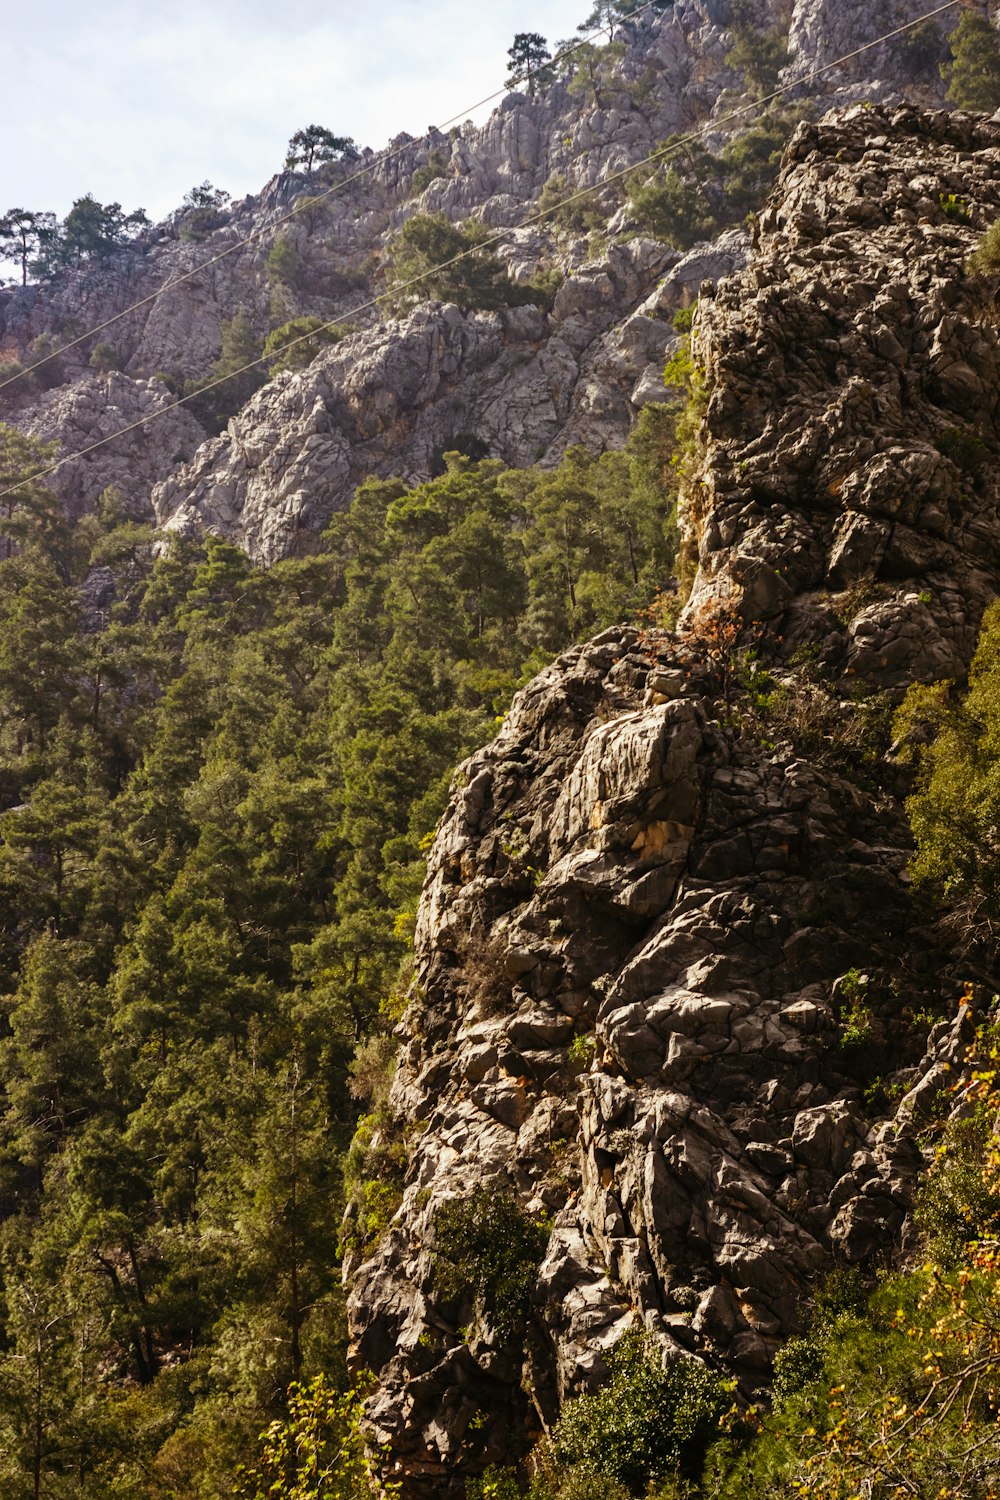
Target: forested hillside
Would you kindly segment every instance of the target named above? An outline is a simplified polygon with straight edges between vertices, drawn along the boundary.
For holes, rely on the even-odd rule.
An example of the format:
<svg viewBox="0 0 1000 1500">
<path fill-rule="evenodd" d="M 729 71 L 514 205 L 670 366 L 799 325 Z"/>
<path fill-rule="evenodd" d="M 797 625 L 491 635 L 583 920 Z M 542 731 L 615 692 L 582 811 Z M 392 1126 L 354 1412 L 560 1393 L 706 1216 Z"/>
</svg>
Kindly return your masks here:
<svg viewBox="0 0 1000 1500">
<path fill-rule="evenodd" d="M 1000 701 L 1000 191 L 1000 51 L 993 19 L 924 1 L 599 0 L 570 48 L 521 32 L 510 54 L 539 68 L 479 127 L 456 125 L 373 152 L 316 125 L 293 135 L 284 171 L 240 204 L 205 182 L 164 225 L 84 196 L 65 219 L 13 209 L 0 222 L 19 283 L 0 292 L 0 782 L 0 1498 L 8 1500 L 709 1500 L 989 1500 L 1000 1491 L 997 706 Z"/>
<path fill-rule="evenodd" d="M 547 473 L 451 457 L 442 476 L 423 486 L 371 481 L 329 530 L 317 555 L 260 572 L 227 541 L 158 543 L 106 492 L 96 515 L 72 528 L 42 485 L 22 489 L 4 517 L 0 583 L 2 802 L 0 821 L 4 1036 L 0 1046 L 0 1243 L 5 1336 L 0 1362 L 0 1467 L 5 1492 L 100 1495 L 233 1494 L 235 1463 L 250 1460 L 257 1431 L 283 1411 L 288 1382 L 320 1372 L 343 1380 L 344 1333 L 338 1250 L 343 1152 L 390 1053 L 380 1043 L 399 1017 L 423 858 L 455 765 L 490 734 L 517 684 L 575 637 L 650 605 L 670 577 L 675 544 L 670 518 L 672 418 L 651 408 L 628 449 L 595 462 L 579 451 Z M 11 429 L 2 431 L 5 483 L 45 456 Z"/>
</svg>

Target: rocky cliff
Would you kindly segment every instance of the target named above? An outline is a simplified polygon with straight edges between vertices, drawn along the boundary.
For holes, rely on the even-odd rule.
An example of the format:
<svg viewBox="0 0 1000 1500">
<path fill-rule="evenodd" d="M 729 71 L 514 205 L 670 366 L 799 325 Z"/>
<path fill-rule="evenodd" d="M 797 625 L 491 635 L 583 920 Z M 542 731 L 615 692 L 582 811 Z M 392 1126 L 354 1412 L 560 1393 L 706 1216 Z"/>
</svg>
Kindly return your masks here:
<svg viewBox="0 0 1000 1500">
<path fill-rule="evenodd" d="M 58 389 L 24 406 L 18 385 L 5 392 L 6 415 L 71 452 L 110 436 L 115 422 L 153 414 L 169 401 L 163 383 L 202 378 L 219 352 L 222 323 L 242 311 L 258 339 L 294 314 L 360 322 L 358 333 L 300 375 L 273 380 L 220 438 L 210 440 L 190 415 L 177 414 L 60 471 L 54 481 L 73 511 L 87 508 L 109 482 L 119 486 L 132 508 L 176 529 L 209 528 L 237 537 L 260 562 L 302 548 L 368 472 L 427 477 L 433 456 L 462 434 L 515 465 L 557 457 L 567 443 L 584 440 L 594 451 L 621 443 L 640 404 L 663 394 L 659 374 L 671 336 L 668 315 L 693 282 L 739 263 L 739 242 L 721 247 L 722 263 L 691 264 L 657 295 L 658 283 L 678 257 L 663 246 L 618 238 L 629 227 L 625 210 L 611 218 L 611 251 L 546 223 L 526 228 L 546 182 L 559 177 L 573 190 L 592 189 L 606 213 L 616 215 L 622 188 L 606 184 L 670 133 L 704 125 L 708 147 L 718 150 L 747 120 L 729 120 L 745 82 L 727 63 L 735 14 L 727 0 L 678 0 L 660 16 L 647 12 L 621 30 L 625 49 L 614 79 L 596 95 L 558 81 L 535 97 L 510 93 L 484 125 L 395 140 L 387 152 L 323 168 L 311 177 L 285 172 L 230 210 L 227 221 L 202 241 L 189 239 L 182 211 L 126 251 L 37 287 L 0 292 L 0 351 L 30 363 L 37 338 L 64 339 L 117 318 L 45 370 Z M 453 309 L 431 309 L 401 323 L 385 322 L 370 304 L 385 241 L 412 212 L 440 212 L 509 232 L 499 248 L 519 281 L 546 267 L 569 276 L 549 315 L 462 317 Z M 791 57 L 785 80 L 808 78 L 799 100 L 894 99 L 902 86 L 926 102 L 941 97 L 936 65 L 953 19 L 944 16 L 921 50 L 890 43 L 828 73 L 817 69 L 925 10 L 923 0 L 899 0 L 876 11 L 859 0 L 758 1 L 740 12 L 744 24 L 787 32 Z M 98 340 L 111 343 L 123 373 L 110 390 L 91 378 L 86 361 Z M 285 270 L 279 274 L 269 256 L 280 238 Z"/>
<path fill-rule="evenodd" d="M 642 1327 L 674 1358 L 697 1356 L 734 1371 L 747 1395 L 767 1381 L 776 1346 L 798 1327 L 814 1278 L 836 1263 L 864 1263 L 904 1241 L 921 1159 L 919 1125 L 960 1069 L 975 1010 L 907 879 L 906 775 L 888 744 L 887 714 L 907 683 L 964 674 L 983 606 L 1000 592 L 997 394 L 1000 347 L 989 298 L 964 275 L 965 256 L 1000 212 L 1000 128 L 975 117 L 866 106 L 799 128 L 744 271 L 702 289 L 693 347 L 705 383 L 698 449 L 689 462 L 681 524 L 694 587 L 678 632 L 613 630 L 561 658 L 517 698 L 495 742 L 461 769 L 431 857 L 417 935 L 417 984 L 405 1019 L 392 1107 L 410 1156 L 402 1203 L 383 1239 L 349 1270 L 355 1360 L 378 1374 L 370 1421 L 408 1495 L 462 1494 L 463 1475 L 515 1454 L 554 1419 L 563 1400 L 601 1374 L 603 1356 L 627 1328 Z M 465 1198 L 476 1181 L 515 1195 L 527 1215 L 552 1219 L 524 1338 L 512 1337 L 438 1280 L 434 1246 L 442 1204 Z"/>
</svg>

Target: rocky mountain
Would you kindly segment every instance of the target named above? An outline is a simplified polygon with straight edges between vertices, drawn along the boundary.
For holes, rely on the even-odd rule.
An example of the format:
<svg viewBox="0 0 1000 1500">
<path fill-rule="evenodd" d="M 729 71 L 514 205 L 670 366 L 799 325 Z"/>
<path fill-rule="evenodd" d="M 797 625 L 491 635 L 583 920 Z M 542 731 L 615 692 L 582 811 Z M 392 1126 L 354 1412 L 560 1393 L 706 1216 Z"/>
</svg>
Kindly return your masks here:
<svg viewBox="0 0 1000 1500">
<path fill-rule="evenodd" d="M 950 1069 L 960 1071 L 974 1013 L 909 884 L 904 772 L 890 758 L 873 762 L 866 735 L 907 684 L 965 673 L 983 608 L 1000 590 L 996 408 L 1000 346 L 963 273 L 964 259 L 999 211 L 1000 127 L 972 116 L 861 106 L 798 130 L 743 272 L 702 286 L 693 350 L 705 377 L 703 418 L 680 517 L 694 584 L 679 632 L 612 630 L 562 657 L 517 698 L 495 742 L 461 768 L 432 855 L 418 929 L 416 994 L 406 1015 L 392 1107 L 410 1154 L 402 1205 L 368 1261 L 348 1268 L 356 1359 L 380 1378 L 370 1416 L 408 1495 L 462 1494 L 463 1474 L 510 1454 L 554 1421 L 563 1401 L 603 1374 L 603 1355 L 627 1329 L 642 1328 L 672 1354 L 722 1360 L 748 1394 L 767 1381 L 775 1348 L 800 1327 L 804 1294 L 824 1268 L 865 1261 L 905 1236 L 922 1157 L 917 1135 Z M 441 1206 L 483 1179 L 507 1185 L 528 1215 L 550 1214 L 553 1233 L 532 1286 L 530 1337 L 508 1341 L 438 1289 L 433 1244 Z M 870 1032 L 851 1035 L 859 996 L 870 1013 Z M 742 640 L 745 679 L 737 684 L 729 648 Z"/>
<path fill-rule="evenodd" d="M 925 1122 L 965 1100 L 967 1046 L 987 1005 L 910 875 L 912 765 L 888 728 L 909 686 L 966 678 L 985 608 L 1000 595 L 999 361 L 994 284 L 967 275 L 966 258 L 1000 216 L 1000 124 L 945 108 L 939 68 L 957 12 L 868 51 L 867 42 L 923 14 L 927 0 L 678 0 L 619 26 L 620 48 L 596 83 L 577 68 L 533 95 L 510 93 L 491 117 L 304 174 L 282 173 L 201 239 L 181 212 L 115 257 L 0 295 L 0 355 L 29 364 L 83 328 L 113 323 L 50 362 L 33 386 L 0 388 L 4 417 L 69 456 L 53 483 L 74 520 L 116 486 L 128 516 L 191 539 L 215 533 L 241 547 L 157 548 L 116 511 L 84 561 L 43 558 L 23 620 L 27 653 L 54 617 L 63 634 L 37 674 L 10 658 L 8 864 L 27 890 L 44 860 L 86 867 L 101 806 L 110 850 L 81 913 L 109 910 L 85 992 L 111 996 L 86 1039 L 93 1092 L 29 1170 L 13 1135 L 10 1198 L 70 1192 L 90 1172 L 94 1243 L 120 1223 L 101 1142 L 128 1134 L 126 1185 L 145 1215 L 130 1251 L 138 1289 L 89 1378 L 94 1389 L 186 1390 L 130 1472 L 194 1473 L 213 1442 L 225 1469 L 258 1415 L 282 1411 L 289 1382 L 341 1338 L 332 1313 L 307 1350 L 310 1311 L 328 1307 L 333 1235 L 316 1209 L 314 1301 L 299 1301 L 299 1224 L 280 1207 L 286 1161 L 253 1177 L 264 1143 L 298 1129 L 324 1214 L 336 1200 L 332 1137 L 353 1129 L 351 1048 L 364 1034 L 398 1057 L 390 1093 L 350 1148 L 382 1215 L 372 1227 L 355 1195 L 343 1224 L 351 1370 L 371 1373 L 365 1429 L 404 1499 L 466 1497 L 466 1480 L 522 1457 L 577 1396 L 599 1387 L 625 1334 L 640 1331 L 665 1357 L 733 1375 L 738 1403 L 761 1397 L 819 1279 L 835 1267 L 870 1267 L 914 1243 L 913 1201 L 927 1165 Z M 680 563 L 648 612 L 563 653 L 515 696 L 494 740 L 458 768 L 430 851 L 405 1014 L 385 1036 L 410 887 L 450 764 L 485 732 L 526 659 L 534 671 L 558 593 L 553 492 L 513 503 L 506 473 L 475 520 L 476 567 L 504 532 L 534 525 L 536 552 L 503 575 L 515 602 L 488 623 L 525 650 L 474 660 L 473 626 L 413 647 L 425 598 L 465 564 L 460 544 L 431 553 L 479 478 L 455 465 L 450 501 L 385 485 L 325 553 L 318 537 L 369 476 L 424 482 L 453 450 L 550 473 L 572 446 L 620 450 L 646 406 L 671 404 Z M 435 299 L 392 317 L 380 301 L 392 237 L 418 212 L 485 225 L 523 303 L 483 310 Z M 256 341 L 298 316 L 347 325 L 302 368 L 275 373 L 219 424 L 179 395 L 211 376 L 233 319 Z M 672 133 L 703 130 L 709 228 L 670 244 L 626 196 L 620 177 Z M 255 1074 L 258 1044 L 279 1085 L 227 1187 L 186 1140 L 205 1114 L 197 1071 L 206 992 L 220 1077 L 207 1093 L 235 1153 L 228 1069 Z M 789 91 L 782 166 L 770 198 L 745 222 L 723 180 L 765 87 L 733 47 L 763 45 Z M 489 1202 L 480 1231 L 509 1257 L 517 1316 L 440 1271 L 450 1212 Z M 25 1057 L 57 1030 L 40 1000 L 14 996 L 22 954 L 11 942 L 10 1030 Z M 100 732 L 110 736 L 108 785 L 62 802 L 71 773 L 89 777 Z M 88 1447 L 83 1381 L 51 1472 Z M 130 858 L 149 880 L 140 909 L 102 890 Z M 292 1265 L 293 1295 L 254 1324 L 254 1291 Z M 438 737 L 433 756 L 389 768 L 413 722 Z M 235 1305 L 228 1286 L 252 1236 L 265 1246 Z M 149 1081 L 129 1120 L 114 1089 L 140 1065 Z M 587 193 L 588 224 L 541 208 L 575 191 Z M 161 1153 L 156 1092 L 182 1088 Z M 184 1003 L 183 1086 L 160 1078 L 177 1065 L 175 990 Z M 143 1249 L 168 1291 L 147 1300 L 140 1273 Z M 47 718 L 50 664 L 72 709 Z M 120 1299 L 119 1262 L 106 1252 L 105 1278 Z M 39 904 L 37 951 L 55 937 Z M 90 654 L 77 656 L 81 596 Z M 23 1402 L 17 1432 L 39 1430 Z M 309 917 L 283 914 L 290 890 Z"/>
<path fill-rule="evenodd" d="M 808 0 L 733 8 L 724 0 L 678 0 L 661 14 L 646 12 L 619 30 L 624 53 L 602 84 L 570 76 L 531 96 L 512 92 L 482 127 L 458 126 L 322 168 L 310 177 L 285 171 L 228 212 L 224 225 L 193 239 L 182 210 L 127 250 L 39 285 L 0 294 L 0 351 L 27 363 L 86 328 L 117 321 L 42 368 L 40 377 L 55 389 L 24 406 L 18 383 L 1 393 L 18 425 L 72 453 L 170 405 L 169 389 L 206 376 L 219 352 L 223 324 L 242 313 L 259 344 L 273 326 L 301 314 L 359 326 L 356 333 L 300 373 L 273 379 L 216 439 L 182 408 L 68 466 L 53 479 L 72 511 L 88 508 L 111 482 L 134 509 L 173 529 L 209 528 L 237 538 L 261 562 L 303 548 L 367 473 L 427 477 L 435 456 L 460 437 L 515 465 L 553 460 L 572 442 L 618 447 L 642 403 L 664 397 L 660 372 L 674 336 L 668 318 L 699 282 L 741 263 L 738 237 L 684 264 L 668 247 L 629 238 L 620 174 L 672 133 L 705 127 L 707 147 L 718 150 L 754 117 L 747 80 L 727 62 L 736 25 L 788 39 L 784 81 L 808 80 L 793 96 L 815 109 L 854 98 L 893 99 L 902 85 L 928 104 L 942 97 L 937 67 L 955 16 L 944 14 L 921 44 L 889 43 L 830 70 L 833 60 L 923 13 L 922 0 L 900 0 L 877 14 L 858 0 Z M 497 246 L 517 282 L 545 269 L 566 277 L 549 310 L 497 318 L 429 307 L 399 324 L 378 311 L 379 256 L 388 239 L 415 211 L 477 220 L 503 236 Z M 610 224 L 597 239 L 537 217 L 540 195 L 555 182 L 563 192 L 589 190 Z M 87 362 L 97 342 L 110 343 L 121 375 L 93 376 Z"/>
</svg>

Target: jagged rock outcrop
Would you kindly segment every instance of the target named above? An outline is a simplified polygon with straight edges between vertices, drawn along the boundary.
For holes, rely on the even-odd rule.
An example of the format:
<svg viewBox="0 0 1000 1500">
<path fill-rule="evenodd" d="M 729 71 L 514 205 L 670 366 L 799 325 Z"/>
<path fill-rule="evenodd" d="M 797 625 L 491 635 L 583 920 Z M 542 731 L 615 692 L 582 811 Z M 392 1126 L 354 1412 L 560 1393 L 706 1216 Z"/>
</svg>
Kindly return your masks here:
<svg viewBox="0 0 1000 1500">
<path fill-rule="evenodd" d="M 249 403 L 221 437 L 201 447 L 192 463 L 156 489 L 153 499 L 160 525 L 180 531 L 211 529 L 238 539 L 256 560 L 265 563 L 306 546 L 335 512 L 347 508 L 358 483 L 369 474 L 425 480 L 448 447 L 472 435 L 492 455 L 518 467 L 555 458 L 572 443 L 583 441 L 592 449 L 621 445 L 640 404 L 667 396 L 662 376 L 665 354 L 677 342 L 669 316 L 701 279 L 707 258 L 699 252 L 683 259 L 654 240 L 633 240 L 596 265 L 586 265 L 558 293 L 550 316 L 531 306 L 494 313 L 463 313 L 454 305 L 424 304 L 400 323 L 354 335 L 316 359 L 301 373 L 279 377 Z M 712 263 L 741 263 L 744 243 L 739 234 L 707 256 Z"/>
<path fill-rule="evenodd" d="M 176 398 L 159 380 L 135 380 L 119 371 L 103 375 L 89 375 L 71 385 L 54 389 L 19 414 L 19 426 L 33 437 L 57 443 L 56 460 L 68 458 L 50 478 L 70 515 L 77 516 L 91 510 L 105 487 L 115 486 L 134 515 L 149 519 L 149 493 L 162 476 L 191 458 L 207 436 L 204 429 L 187 408 L 175 406 Z M 104 443 L 105 438 L 122 433 L 112 442 Z M 94 452 L 83 453 L 94 444 Z"/>
<path fill-rule="evenodd" d="M 392 1106 L 411 1147 L 402 1206 L 366 1262 L 349 1266 L 355 1359 L 379 1374 L 369 1418 L 409 1496 L 462 1494 L 463 1474 L 513 1454 L 557 1416 L 562 1401 L 601 1374 L 604 1350 L 639 1325 L 673 1358 L 704 1357 L 734 1371 L 746 1393 L 766 1383 L 776 1345 L 798 1328 L 811 1283 L 834 1264 L 883 1256 L 904 1237 L 922 1161 L 918 1131 L 948 1081 L 959 1080 L 976 1010 L 907 880 L 906 774 L 865 730 L 909 682 L 965 671 L 984 603 L 1000 594 L 1000 439 L 996 412 L 1000 350 L 989 287 L 971 285 L 962 264 L 982 230 L 1000 215 L 1000 128 L 977 118 L 862 108 L 799 131 L 745 271 L 704 291 L 693 347 L 707 375 L 701 456 L 688 475 L 682 520 L 695 581 L 680 634 L 613 630 L 561 658 L 518 697 L 496 741 L 462 768 L 432 853 L 417 933 L 417 986 L 406 1019 Z M 438 1290 L 433 1260 L 436 1214 L 477 1182 L 493 1182 L 554 1222 L 524 1342 L 504 1338 Z M 777 679 L 775 699 L 755 703 L 752 674 L 765 662 Z"/>
<path fill-rule="evenodd" d="M 695 351 L 705 366 L 708 391 L 703 466 L 693 479 L 684 523 L 686 547 L 698 566 L 688 617 L 733 597 L 750 617 L 783 621 L 781 633 L 789 653 L 809 641 L 826 669 L 895 686 L 963 674 L 983 609 L 997 591 L 1000 550 L 997 539 L 1000 361 L 993 317 L 962 270 L 965 258 L 1000 213 L 1000 127 L 977 116 L 927 114 L 904 106 L 892 113 L 859 108 L 838 121 L 799 130 L 773 205 L 760 218 L 752 265 L 704 297 Z"/>
<path fill-rule="evenodd" d="M 677 0 L 660 15 L 645 13 L 621 29 L 620 83 L 595 98 L 558 82 L 534 96 L 508 94 L 484 126 L 431 131 L 425 139 L 397 138 L 387 152 L 325 167 L 311 177 L 282 172 L 259 194 L 232 205 L 225 222 L 200 243 L 188 239 L 184 211 L 146 233 L 136 246 L 40 286 L 0 291 L 0 350 L 31 363 L 33 342 L 44 335 L 60 343 L 79 329 L 112 323 L 62 356 L 57 374 L 63 388 L 83 382 L 81 394 L 66 401 L 66 430 L 58 429 L 58 408 L 46 404 L 44 419 L 21 407 L 17 385 L 6 391 L 4 416 L 62 439 L 67 452 L 83 432 L 106 432 L 119 397 L 113 395 L 105 421 L 91 420 L 88 359 L 95 342 L 110 342 L 124 370 L 140 383 L 164 373 L 176 383 L 203 377 L 219 353 L 222 323 L 242 311 L 258 338 L 294 314 L 360 323 L 367 335 L 347 345 L 359 368 L 335 364 L 331 375 L 345 386 L 347 407 L 366 389 L 372 360 L 404 379 L 387 397 L 401 413 L 407 408 L 406 370 L 414 356 L 412 330 L 390 323 L 378 331 L 379 313 L 372 305 L 372 255 L 413 211 L 441 212 L 511 231 L 499 249 L 521 281 L 544 265 L 572 273 L 557 305 L 551 350 L 535 359 L 536 337 L 509 341 L 514 361 L 485 383 L 474 351 L 496 346 L 496 335 L 479 328 L 465 330 L 473 354 L 467 380 L 445 372 L 426 394 L 437 407 L 419 431 L 402 422 L 398 471 L 422 477 L 431 454 L 465 425 L 496 453 L 518 464 L 556 456 L 573 440 L 598 448 L 620 443 L 638 404 L 662 395 L 663 333 L 639 305 L 652 289 L 653 263 L 646 257 L 646 281 L 629 291 L 615 272 L 626 251 L 614 248 L 606 265 L 589 265 L 586 238 L 526 224 L 547 181 L 557 174 L 575 189 L 594 189 L 613 210 L 622 190 L 604 186 L 668 135 L 703 122 L 714 150 L 746 124 L 728 117 L 738 79 L 727 63 L 733 17 L 728 0 Z M 316 391 L 294 393 L 279 379 L 241 415 L 227 444 L 211 442 L 187 471 L 190 444 L 150 435 L 129 487 L 138 506 L 160 482 L 156 514 L 176 528 L 222 528 L 266 562 L 303 543 L 366 473 L 384 473 L 384 447 L 339 429 L 338 399 L 321 367 L 300 378 Z M 857 0 L 758 0 L 742 18 L 763 28 L 790 28 L 789 81 L 808 76 L 811 96 L 894 97 L 902 84 L 926 98 L 941 98 L 936 68 L 952 16 L 916 52 L 901 45 L 866 53 L 848 68 L 816 76 L 815 68 L 917 13 L 919 0 L 897 0 L 886 16 Z M 239 455 L 262 445 L 245 434 L 266 431 L 268 449 L 285 457 L 266 471 L 275 496 L 268 516 L 261 481 Z M 77 466 L 52 481 L 73 506 L 96 485 Z M 336 433 L 335 448 L 314 461 L 297 440 L 318 438 Z M 330 409 L 328 428 L 311 429 L 301 413 L 319 400 Z M 268 263 L 279 233 L 285 248 L 283 271 Z M 415 193 L 415 174 L 430 167 L 440 174 Z M 290 209 L 305 193 L 315 201 L 286 223 Z M 443 333 L 432 331 L 423 354 L 431 358 Z M 509 401 L 514 411 L 509 424 L 494 406 Z M 138 390 L 126 404 L 131 412 L 146 398 Z M 572 370 L 559 343 L 572 350 Z"/>
</svg>

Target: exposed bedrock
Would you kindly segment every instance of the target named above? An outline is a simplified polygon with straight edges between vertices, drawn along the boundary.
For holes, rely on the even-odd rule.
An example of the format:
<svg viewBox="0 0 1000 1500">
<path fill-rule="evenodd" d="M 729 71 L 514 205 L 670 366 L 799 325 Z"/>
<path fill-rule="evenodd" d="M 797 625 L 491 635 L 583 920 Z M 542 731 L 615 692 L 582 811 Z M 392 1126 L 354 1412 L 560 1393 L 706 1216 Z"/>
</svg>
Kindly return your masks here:
<svg viewBox="0 0 1000 1500">
<path fill-rule="evenodd" d="M 411 1149 L 404 1199 L 383 1239 L 349 1269 L 355 1358 L 379 1376 L 369 1416 L 410 1496 L 461 1494 L 464 1474 L 515 1454 L 554 1420 L 564 1400 L 603 1375 L 603 1356 L 627 1328 L 642 1327 L 674 1358 L 703 1357 L 735 1372 L 747 1394 L 766 1383 L 777 1344 L 798 1328 L 814 1281 L 837 1263 L 867 1263 L 905 1242 L 922 1159 L 918 1133 L 946 1080 L 959 1079 L 975 1010 L 907 877 L 906 770 L 828 740 L 815 754 L 742 712 L 718 636 L 735 619 L 809 719 L 812 678 L 847 728 L 896 700 L 907 683 L 965 672 L 984 604 L 999 593 L 996 411 L 998 341 L 988 299 L 964 277 L 964 258 L 1000 209 L 1000 129 L 966 117 L 861 109 L 798 134 L 746 271 L 704 290 L 694 349 L 706 372 L 707 405 L 699 459 L 688 479 L 682 523 L 697 577 L 679 634 L 615 629 L 562 657 L 519 695 L 495 742 L 462 767 L 432 853 L 417 931 L 417 974 L 391 1103 Z M 524 1340 L 504 1339 L 467 1305 L 442 1298 L 433 1271 L 439 1207 L 482 1181 L 515 1193 L 528 1214 L 553 1218 Z"/>
</svg>

